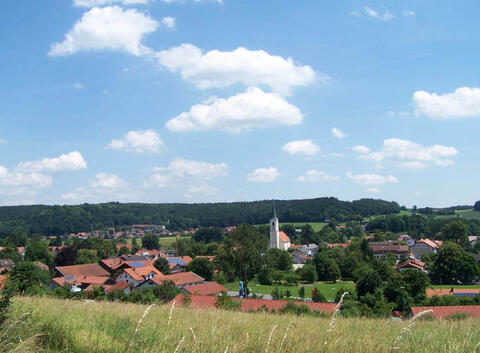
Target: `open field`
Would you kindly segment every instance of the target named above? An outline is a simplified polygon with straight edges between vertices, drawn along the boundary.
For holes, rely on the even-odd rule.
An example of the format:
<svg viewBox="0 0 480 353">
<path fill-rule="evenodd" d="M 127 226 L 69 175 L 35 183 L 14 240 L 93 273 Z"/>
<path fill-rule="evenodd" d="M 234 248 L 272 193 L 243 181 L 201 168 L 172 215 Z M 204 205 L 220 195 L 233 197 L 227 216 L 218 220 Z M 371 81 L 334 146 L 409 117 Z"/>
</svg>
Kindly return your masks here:
<svg viewBox="0 0 480 353">
<path fill-rule="evenodd" d="M 176 237 L 174 236 L 168 236 L 166 237 L 159 237 L 159 241 L 161 246 L 165 248 L 173 248 L 175 247 Z M 180 236 L 179 239 L 189 239 L 192 237 L 188 236 Z M 131 243 L 131 239 L 127 239 L 126 243 Z M 138 244 L 141 245 L 141 239 L 138 239 Z"/>
<path fill-rule="evenodd" d="M 307 224 L 310 224 L 315 232 L 317 232 L 319 231 L 327 225 L 329 223 L 321 222 L 309 222 L 305 223 L 299 222 L 288 222 L 284 223 L 279 223 L 280 227 L 286 224 L 293 224 L 294 226 L 299 228 Z"/>
<path fill-rule="evenodd" d="M 336 293 L 339 288 L 346 288 L 344 289 L 354 288 L 353 282 L 339 282 L 335 284 L 327 282 L 318 282 L 314 285 L 312 284 L 304 285 L 305 289 L 305 298 L 311 298 L 311 290 L 314 288 L 318 288 L 325 296 L 329 300 L 334 300 Z M 258 294 L 271 294 L 275 287 L 284 292 L 288 289 L 293 297 L 299 297 L 299 292 L 300 286 L 270 285 L 260 285 L 255 280 L 249 283 L 249 287 L 253 293 Z M 223 285 L 228 289 L 232 291 L 238 291 L 239 289 L 238 282 L 233 282 Z"/>
<path fill-rule="evenodd" d="M 433 287 L 435 289 L 449 289 L 453 287 L 453 288 L 458 289 L 480 289 L 480 285 L 433 285 L 430 287 Z"/>
<path fill-rule="evenodd" d="M 480 221 L 480 211 L 473 211 L 473 209 L 469 210 L 458 210 L 454 213 L 462 218 L 469 219 L 475 219 Z"/>
<path fill-rule="evenodd" d="M 286 315 L 175 308 L 168 326 L 170 306 L 154 306 L 142 321 L 136 334 L 135 327 L 147 306 L 104 302 L 87 302 L 40 298 L 14 298 L 13 320 L 25 312 L 30 312 L 29 316 L 21 321 L 10 333 L 9 337 L 25 342 L 26 338 L 39 334 L 36 349 L 18 351 L 91 353 L 150 352 L 183 352 L 216 353 L 263 352 L 270 353 L 287 352 L 308 353 L 325 352 L 364 353 L 391 352 L 392 344 L 407 323 L 393 320 L 353 319 L 337 318 L 332 334 L 327 332 L 331 319 Z M 418 321 L 415 326 L 405 334 L 398 344 L 397 352 L 437 353 L 476 352 L 480 338 L 480 320 L 467 319 L 459 321 Z"/>
</svg>

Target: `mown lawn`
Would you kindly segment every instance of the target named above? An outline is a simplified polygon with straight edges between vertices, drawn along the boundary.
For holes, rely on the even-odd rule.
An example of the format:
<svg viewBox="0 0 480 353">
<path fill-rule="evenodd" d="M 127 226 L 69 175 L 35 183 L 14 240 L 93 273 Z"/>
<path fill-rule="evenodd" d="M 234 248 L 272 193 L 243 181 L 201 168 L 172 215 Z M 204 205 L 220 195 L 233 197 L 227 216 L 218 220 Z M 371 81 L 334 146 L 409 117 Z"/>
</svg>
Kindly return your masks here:
<svg viewBox="0 0 480 353">
<path fill-rule="evenodd" d="M 447 352 L 451 353 L 478 352 L 480 337 L 480 320 L 466 319 L 458 321 L 417 321 L 402 337 L 394 347 L 394 342 L 408 322 L 389 319 L 350 319 L 338 317 L 331 332 L 327 332 L 331 319 L 305 316 L 285 315 L 270 313 L 245 313 L 212 309 L 206 310 L 175 307 L 173 311 L 166 305 L 156 305 L 145 315 L 146 305 L 104 302 L 74 301 L 33 297 L 15 298 L 11 318 L 3 330 L 24 313 L 29 313 L 27 317 L 20 319 L 8 333 L 6 341 L 10 341 L 11 346 L 0 347 L 1 352 L 106 353 L 144 353 L 148 352 L 169 353 L 230 353 L 253 352 L 278 353 L 283 352 L 310 353 L 385 353 L 389 352 L 428 353 Z M 141 324 L 137 326 L 138 321 L 143 316 Z"/>
<path fill-rule="evenodd" d="M 480 289 L 480 285 L 433 285 L 430 287 L 433 287 L 435 289 L 449 289 L 453 287 L 453 288 L 458 289 Z"/>
<path fill-rule="evenodd" d="M 296 286 L 277 285 L 261 285 L 255 280 L 251 281 L 253 282 L 249 282 L 249 287 L 252 292 L 256 294 L 271 294 L 276 287 L 280 290 L 284 292 L 288 290 L 293 297 L 299 297 L 299 291 L 301 286 L 305 288 L 305 298 L 311 298 L 311 292 L 313 288 L 317 288 L 324 294 L 326 298 L 330 301 L 334 300 L 336 293 L 340 288 L 344 288 L 350 290 L 355 287 L 353 282 L 338 282 L 335 284 L 327 282 L 318 282 L 314 285 L 312 284 L 300 285 Z M 238 282 L 232 282 L 223 285 L 227 288 L 232 291 L 238 291 L 239 289 Z"/>
</svg>

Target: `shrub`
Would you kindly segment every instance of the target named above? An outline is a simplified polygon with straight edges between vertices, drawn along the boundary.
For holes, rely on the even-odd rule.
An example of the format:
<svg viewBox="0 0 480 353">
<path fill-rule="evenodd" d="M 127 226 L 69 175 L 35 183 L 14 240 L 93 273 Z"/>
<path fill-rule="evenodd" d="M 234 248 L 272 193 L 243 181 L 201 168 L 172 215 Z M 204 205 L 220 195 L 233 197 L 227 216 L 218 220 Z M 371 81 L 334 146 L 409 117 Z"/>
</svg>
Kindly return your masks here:
<svg viewBox="0 0 480 353">
<path fill-rule="evenodd" d="M 446 317 L 447 320 L 452 320 L 457 321 L 464 320 L 472 316 L 466 313 L 460 312 L 458 313 L 454 313 Z"/>
<path fill-rule="evenodd" d="M 272 283 L 272 279 L 271 270 L 267 267 L 265 267 L 259 272 L 258 277 L 258 282 L 263 285 L 271 285 Z"/>
<path fill-rule="evenodd" d="M 315 302 L 327 302 L 327 300 L 325 296 L 318 288 L 314 288 L 313 290 L 312 288 L 312 301 Z"/>
<path fill-rule="evenodd" d="M 216 307 L 220 309 L 236 311 L 239 310 L 242 304 L 241 301 L 235 299 L 231 297 L 230 298 L 224 290 L 217 298 L 215 305 Z"/>
</svg>

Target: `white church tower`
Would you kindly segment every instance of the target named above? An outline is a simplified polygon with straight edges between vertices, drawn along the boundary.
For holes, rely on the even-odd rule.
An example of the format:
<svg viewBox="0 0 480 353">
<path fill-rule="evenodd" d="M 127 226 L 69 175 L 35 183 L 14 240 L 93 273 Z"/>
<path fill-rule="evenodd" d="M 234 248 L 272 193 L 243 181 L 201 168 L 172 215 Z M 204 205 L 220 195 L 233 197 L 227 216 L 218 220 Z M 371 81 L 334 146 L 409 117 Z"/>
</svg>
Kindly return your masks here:
<svg viewBox="0 0 480 353">
<path fill-rule="evenodd" d="M 280 238 L 279 225 L 279 221 L 277 217 L 275 208 L 275 204 L 273 202 L 273 212 L 272 217 L 270 220 L 270 236 L 269 249 L 276 248 L 276 249 L 280 249 Z"/>
</svg>

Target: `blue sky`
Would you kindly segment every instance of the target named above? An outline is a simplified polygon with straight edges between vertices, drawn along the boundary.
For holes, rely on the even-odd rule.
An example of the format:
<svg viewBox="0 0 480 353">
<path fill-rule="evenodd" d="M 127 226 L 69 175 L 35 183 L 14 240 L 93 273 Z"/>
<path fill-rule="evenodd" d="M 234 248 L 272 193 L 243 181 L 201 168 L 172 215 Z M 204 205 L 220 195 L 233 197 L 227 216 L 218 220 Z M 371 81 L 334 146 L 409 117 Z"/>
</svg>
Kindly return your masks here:
<svg viewBox="0 0 480 353">
<path fill-rule="evenodd" d="M 348 200 L 369 197 L 393 200 L 408 206 L 444 206 L 473 203 L 478 197 L 480 111 L 478 17 L 480 6 L 477 1 L 378 1 L 122 0 L 78 0 L 32 1 L 4 0 L 0 3 L 0 43 L 0 199 L 3 205 L 43 203 L 54 204 L 113 201 L 170 202 L 196 202 L 306 198 L 332 196 Z"/>
</svg>

